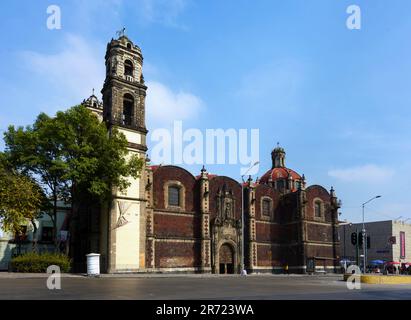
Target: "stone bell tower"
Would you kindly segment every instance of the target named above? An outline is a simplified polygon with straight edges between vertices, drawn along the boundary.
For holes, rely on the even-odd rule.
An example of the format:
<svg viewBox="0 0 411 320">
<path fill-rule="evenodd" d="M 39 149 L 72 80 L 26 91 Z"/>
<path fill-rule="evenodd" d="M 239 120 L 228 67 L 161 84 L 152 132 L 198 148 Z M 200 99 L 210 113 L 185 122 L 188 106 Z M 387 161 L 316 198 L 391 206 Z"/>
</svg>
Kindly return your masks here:
<svg viewBox="0 0 411 320">
<path fill-rule="evenodd" d="M 115 128 L 125 135 L 128 142 L 129 156 L 134 155 L 145 158 L 147 149 L 146 144 L 147 130 L 145 124 L 145 100 L 147 87 L 145 86 L 142 71 L 143 58 L 140 48 L 124 35 L 124 28 L 118 39 L 112 39 L 108 44 L 105 58 L 106 70 L 106 79 L 102 90 L 103 100 L 103 119 L 110 131 Z M 111 200 L 107 207 L 102 210 L 101 241 L 100 251 L 105 260 L 106 271 L 110 273 L 117 272 L 132 272 L 145 268 L 145 209 L 146 203 L 145 199 L 144 178 L 145 168 L 143 168 L 140 179 L 129 178 L 130 186 L 122 193 L 114 187 Z"/>
</svg>

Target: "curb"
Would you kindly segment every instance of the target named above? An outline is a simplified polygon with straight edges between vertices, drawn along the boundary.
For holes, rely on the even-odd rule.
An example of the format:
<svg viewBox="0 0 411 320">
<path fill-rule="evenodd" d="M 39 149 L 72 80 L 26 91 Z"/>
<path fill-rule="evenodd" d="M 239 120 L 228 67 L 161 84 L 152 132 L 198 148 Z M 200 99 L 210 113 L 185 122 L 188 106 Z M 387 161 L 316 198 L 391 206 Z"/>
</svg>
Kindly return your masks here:
<svg viewBox="0 0 411 320">
<path fill-rule="evenodd" d="M 357 274 L 356 276 L 354 273 L 354 278 L 358 279 L 359 278 L 361 282 L 361 283 L 370 284 L 411 284 L 411 276 L 403 275 L 361 275 Z M 347 281 L 350 276 L 353 276 L 350 274 L 345 274 L 343 280 Z"/>
</svg>

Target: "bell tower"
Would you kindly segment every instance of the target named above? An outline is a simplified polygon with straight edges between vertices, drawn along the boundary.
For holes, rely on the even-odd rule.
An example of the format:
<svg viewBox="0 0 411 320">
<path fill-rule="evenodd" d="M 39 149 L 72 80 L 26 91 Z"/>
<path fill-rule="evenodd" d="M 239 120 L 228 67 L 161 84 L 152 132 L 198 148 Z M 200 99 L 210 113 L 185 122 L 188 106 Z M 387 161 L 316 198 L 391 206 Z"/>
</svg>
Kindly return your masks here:
<svg viewBox="0 0 411 320">
<path fill-rule="evenodd" d="M 123 29 L 118 39 L 113 39 L 108 43 L 105 57 L 106 71 L 106 77 L 102 91 L 103 101 L 103 120 L 111 131 L 112 127 L 124 134 L 128 142 L 128 148 L 129 156 L 134 155 L 145 159 L 147 150 L 146 141 L 147 130 L 145 124 L 145 100 L 147 88 L 144 83 L 142 71 L 143 59 L 141 49 L 126 36 Z M 146 207 L 144 181 L 146 168 L 143 168 L 139 179 L 129 178 L 130 185 L 125 191 L 121 192 L 114 187 L 112 193 L 111 200 L 107 207 L 103 209 L 102 216 L 101 231 L 102 239 L 100 249 L 102 256 L 106 257 L 105 266 L 108 273 L 137 271 L 145 268 L 145 237 L 146 233 L 145 212 Z"/>
<path fill-rule="evenodd" d="M 104 120 L 111 126 L 116 126 L 127 131 L 133 131 L 139 134 L 135 135 L 136 141 L 130 141 L 141 145 L 140 149 L 145 151 L 146 147 L 145 139 L 147 132 L 145 125 L 145 100 L 147 87 L 145 86 L 142 71 L 143 57 L 140 48 L 132 43 L 124 34 L 118 40 L 113 40 L 108 44 L 105 58 L 106 64 L 106 79 L 102 90 L 104 111 Z"/>
</svg>

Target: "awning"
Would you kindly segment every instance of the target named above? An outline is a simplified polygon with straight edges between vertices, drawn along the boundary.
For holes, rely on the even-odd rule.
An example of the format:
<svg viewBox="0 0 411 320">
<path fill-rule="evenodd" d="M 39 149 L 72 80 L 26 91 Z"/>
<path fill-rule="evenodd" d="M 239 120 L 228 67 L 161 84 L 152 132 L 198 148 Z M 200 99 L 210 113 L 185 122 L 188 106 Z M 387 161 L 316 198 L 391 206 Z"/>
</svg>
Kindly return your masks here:
<svg viewBox="0 0 411 320">
<path fill-rule="evenodd" d="M 327 257 L 312 257 L 313 259 L 320 260 L 337 260 L 339 259 Z"/>
</svg>

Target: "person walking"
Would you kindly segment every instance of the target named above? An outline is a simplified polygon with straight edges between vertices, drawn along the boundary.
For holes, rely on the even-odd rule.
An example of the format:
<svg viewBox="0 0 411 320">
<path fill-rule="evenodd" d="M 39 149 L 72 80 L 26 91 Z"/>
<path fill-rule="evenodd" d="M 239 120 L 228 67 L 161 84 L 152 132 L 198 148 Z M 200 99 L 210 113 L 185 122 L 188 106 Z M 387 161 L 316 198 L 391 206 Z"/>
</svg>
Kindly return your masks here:
<svg viewBox="0 0 411 320">
<path fill-rule="evenodd" d="M 247 272 L 245 268 L 244 266 L 241 272 L 242 277 L 243 276 L 247 276 Z"/>
</svg>

